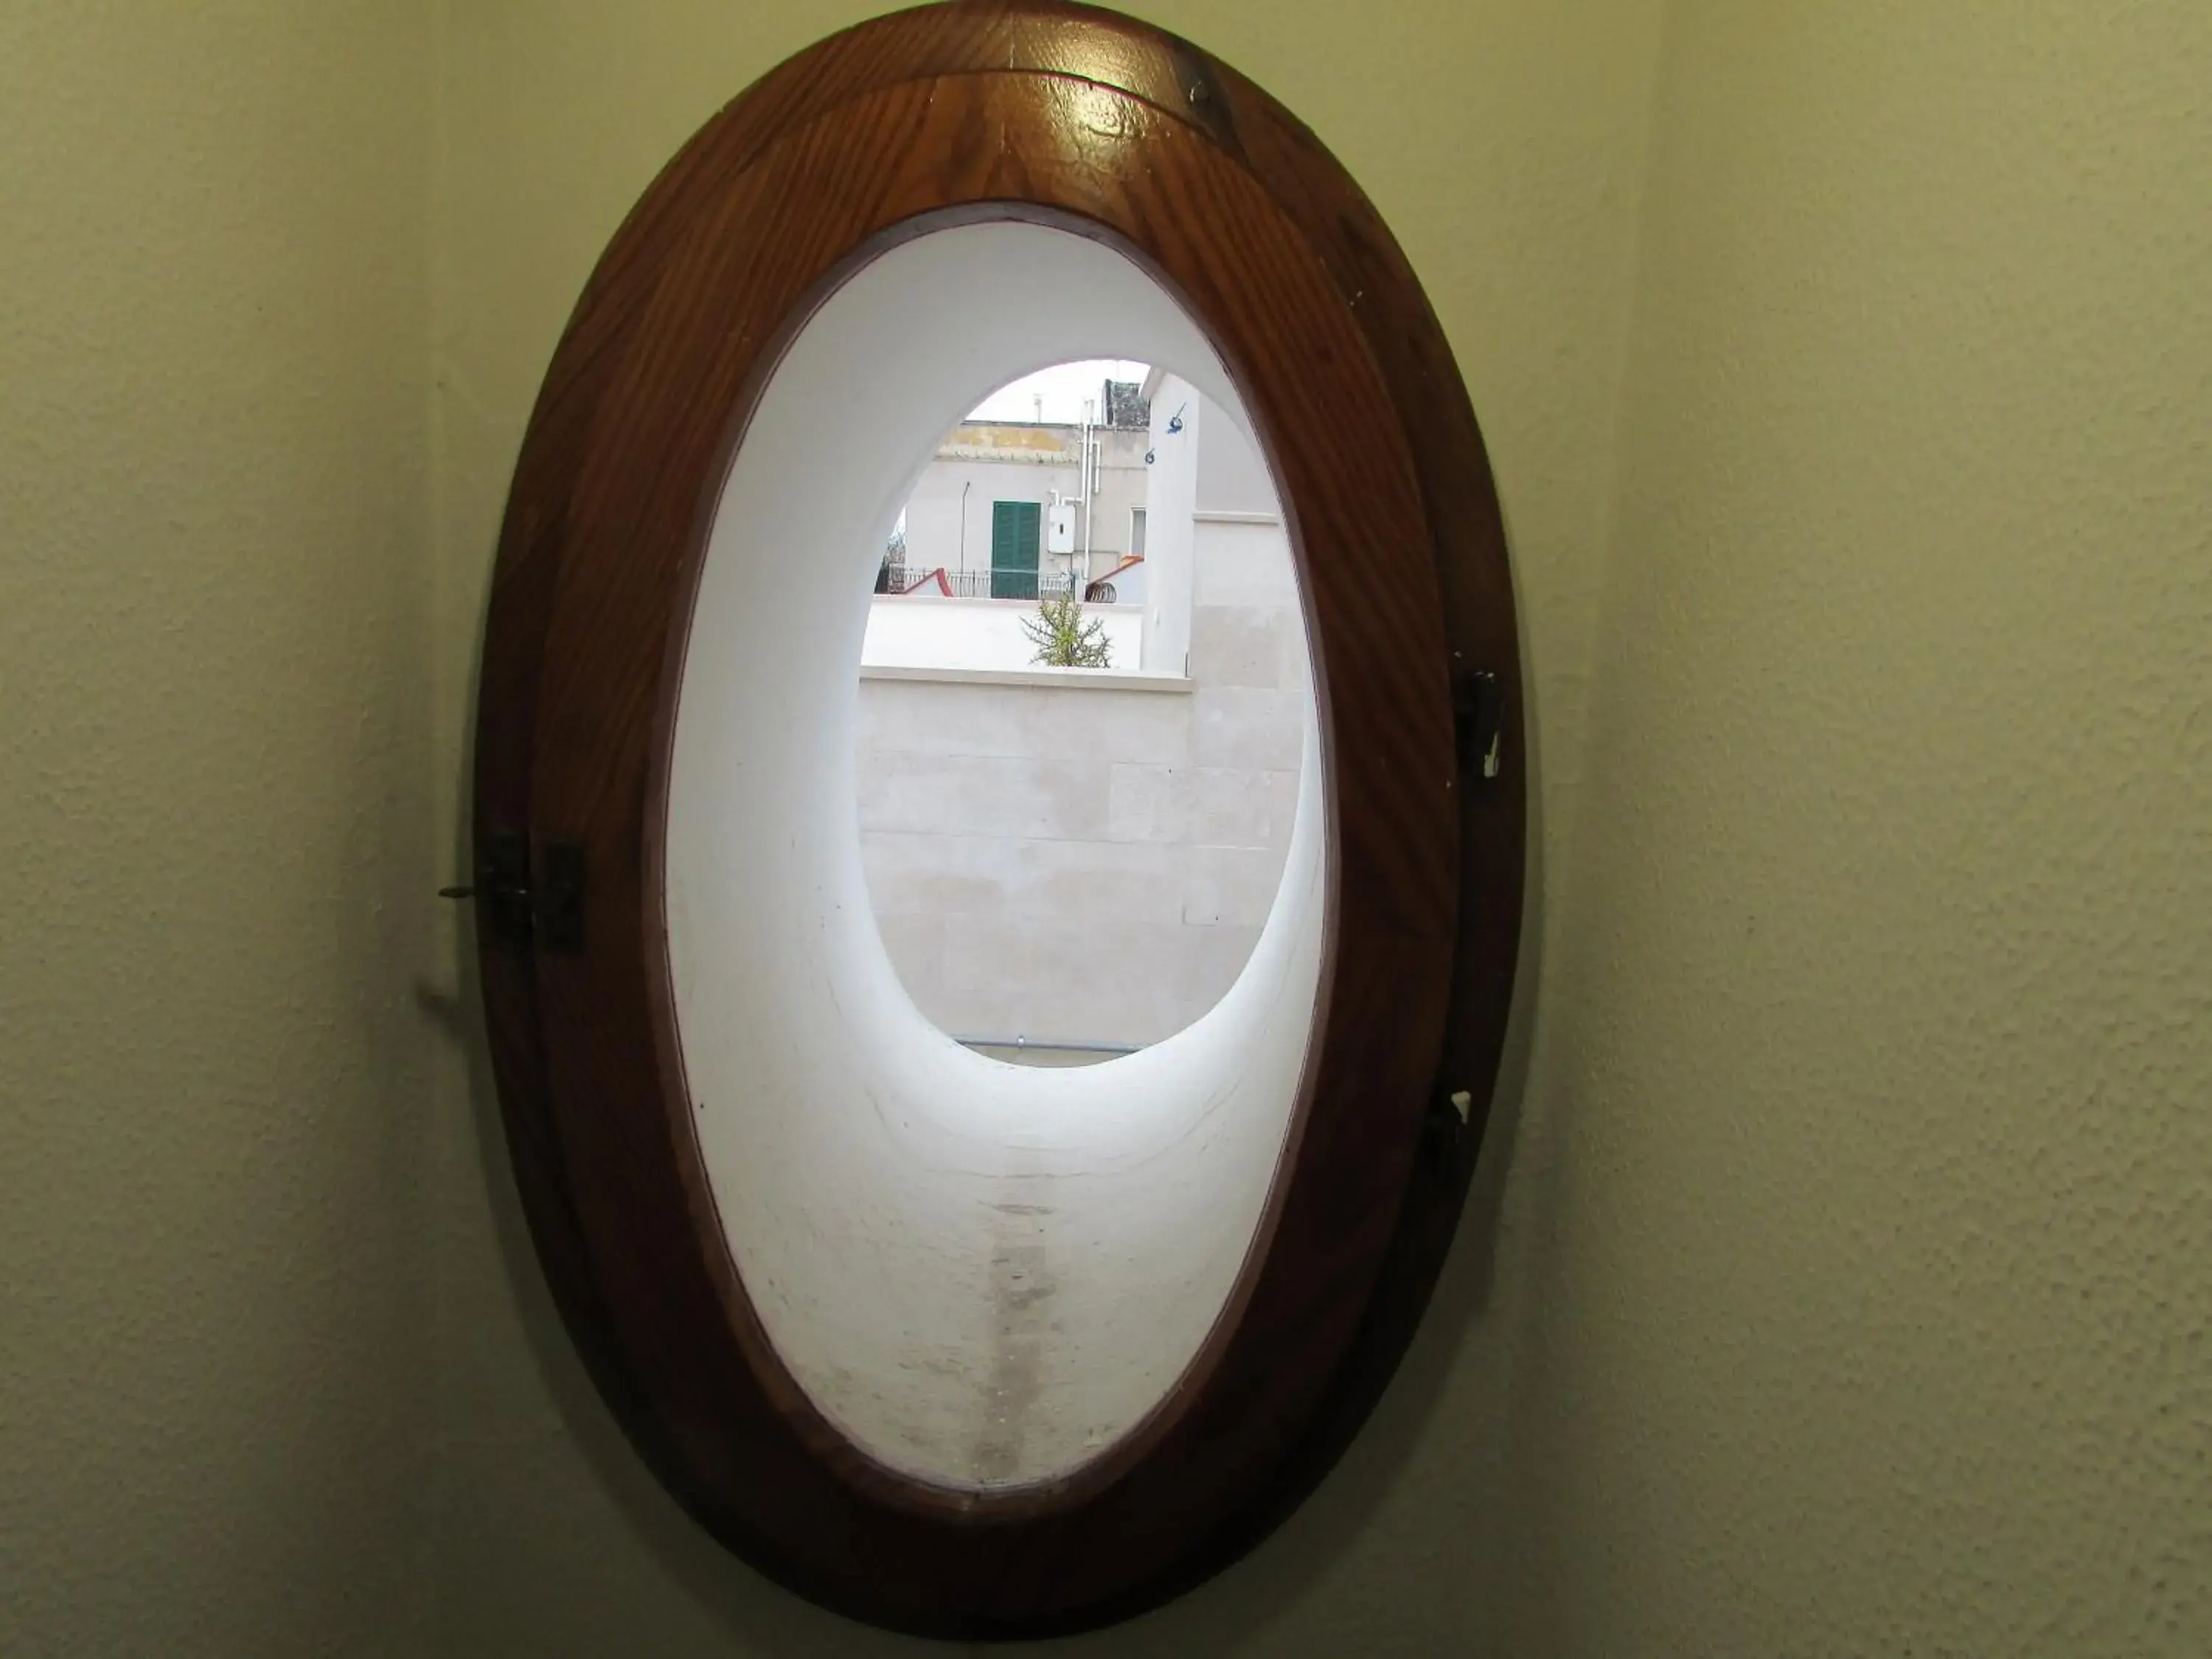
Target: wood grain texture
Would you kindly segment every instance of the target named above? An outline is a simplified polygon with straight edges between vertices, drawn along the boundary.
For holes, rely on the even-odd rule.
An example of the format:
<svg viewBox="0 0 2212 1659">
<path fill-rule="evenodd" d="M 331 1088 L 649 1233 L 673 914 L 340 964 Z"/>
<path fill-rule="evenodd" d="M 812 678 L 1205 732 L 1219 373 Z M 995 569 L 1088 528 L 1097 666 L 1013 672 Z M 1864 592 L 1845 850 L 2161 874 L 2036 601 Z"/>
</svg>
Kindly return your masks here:
<svg viewBox="0 0 2212 1659">
<path fill-rule="evenodd" d="M 550 367 L 520 455 L 501 537 L 480 684 L 474 833 L 580 842 L 590 865 L 583 953 L 535 955 L 485 943 L 481 963 L 503 1116 L 532 1235 L 564 1317 L 609 1405 L 659 1478 L 718 1539 L 794 1589 L 858 1618 L 922 1634 L 977 1638 L 1078 1630 L 1150 1607 L 1249 1549 L 1322 1476 L 1381 1393 L 1424 1309 L 1459 1212 L 1501 1049 L 1520 926 L 1524 799 L 1516 635 L 1502 526 L 1472 408 L 1417 282 L 1370 206 L 1313 137 L 1257 88 L 1175 38 L 1095 9 L 1029 3 L 945 6 L 877 19 L 801 53 L 718 114 L 663 171 L 603 256 Z M 1283 1166 L 1231 1304 L 1182 1384 L 1138 1431 L 1066 1481 L 990 1495 L 925 1486 L 868 1459 L 817 1412 L 768 1343 L 731 1260 L 694 1139 L 669 989 L 659 864 L 676 685 L 712 505 L 754 402 L 785 344 L 836 284 L 890 244 L 945 225 L 993 217 L 1030 218 L 1106 240 L 1143 264 L 1200 321 L 1240 389 L 1285 504 L 1316 659 L 1330 834 L 1331 913 L 1320 1022 Z M 1495 672 L 1508 690 L 1503 775 L 1486 782 L 1461 774 L 1453 750 L 1449 676 L 1466 666 Z M 1435 1109 L 1455 1089 L 1474 1096 L 1471 1127 L 1439 1135 Z"/>
</svg>

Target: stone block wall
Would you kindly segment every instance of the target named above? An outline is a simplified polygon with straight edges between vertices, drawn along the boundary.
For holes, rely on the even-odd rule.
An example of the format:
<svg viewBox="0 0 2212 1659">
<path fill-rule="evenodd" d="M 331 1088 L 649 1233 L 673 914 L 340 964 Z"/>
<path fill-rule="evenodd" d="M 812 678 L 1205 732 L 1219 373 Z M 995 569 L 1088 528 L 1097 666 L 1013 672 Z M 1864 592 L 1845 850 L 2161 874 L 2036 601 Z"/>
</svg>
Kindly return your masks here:
<svg viewBox="0 0 2212 1659">
<path fill-rule="evenodd" d="M 865 678 L 860 688 L 857 805 L 870 893 L 890 957 L 921 1010 L 954 1036 L 1147 1044 L 1175 1032 L 1211 1007 L 1241 971 L 1272 906 L 1290 842 L 1311 695 L 1304 635 L 1280 526 L 1200 523 L 1188 691 Z"/>
</svg>

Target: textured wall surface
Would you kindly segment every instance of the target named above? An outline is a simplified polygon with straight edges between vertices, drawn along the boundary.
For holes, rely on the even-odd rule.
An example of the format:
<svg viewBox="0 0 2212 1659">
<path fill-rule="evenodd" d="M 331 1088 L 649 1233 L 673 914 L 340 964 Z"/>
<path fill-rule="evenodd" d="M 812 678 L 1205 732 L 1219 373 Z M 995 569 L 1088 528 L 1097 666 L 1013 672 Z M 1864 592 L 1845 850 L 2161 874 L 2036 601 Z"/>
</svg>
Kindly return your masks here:
<svg viewBox="0 0 2212 1659">
<path fill-rule="evenodd" d="M 427 1056 L 442 1038 L 412 996 L 427 957 L 430 805 L 427 416 L 430 28 L 428 8 L 389 3 L 24 4 L 0 19 L 0 1652 L 12 1656 L 388 1654 L 418 1650 L 428 1592 L 419 1562 L 431 1358 L 423 1186 Z"/>
<path fill-rule="evenodd" d="M 1567 888 L 1561 1066 L 1512 1177 L 1537 1226 L 1522 1275 L 1543 1305 L 1513 1430 L 1522 1444 L 1507 1502 L 1530 1530 L 1524 1559 L 1552 1602 L 1516 1650 L 1529 1653 L 2200 1655 L 2212 1649 L 2212 14 L 2198 3 L 1772 5 L 1680 0 L 1670 9 L 1626 419 L 1626 481 L 1607 616 L 1588 837 Z"/>
</svg>

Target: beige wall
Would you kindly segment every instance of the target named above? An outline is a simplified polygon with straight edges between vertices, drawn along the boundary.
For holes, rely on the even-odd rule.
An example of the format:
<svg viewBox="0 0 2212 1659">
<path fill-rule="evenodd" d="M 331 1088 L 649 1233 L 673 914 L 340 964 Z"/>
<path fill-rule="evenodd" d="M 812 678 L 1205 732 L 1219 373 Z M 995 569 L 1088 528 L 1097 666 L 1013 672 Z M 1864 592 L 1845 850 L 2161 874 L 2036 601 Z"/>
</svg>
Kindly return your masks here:
<svg viewBox="0 0 2212 1659">
<path fill-rule="evenodd" d="M 1067 1645 L 1074 1654 L 2200 1654 L 2212 1644 L 2207 1193 L 2212 1176 L 2211 797 L 2209 11 L 2200 3 L 1431 0 L 1354 9 L 1316 0 L 1162 0 L 1140 9 L 1246 67 L 1304 116 L 1369 186 L 1425 279 L 1485 416 L 1517 547 L 1543 762 L 1538 1015 L 1437 1310 L 1376 1420 L 1323 1492 L 1250 1561 L 1144 1624 Z M 918 1652 L 797 1605 L 705 1545 L 641 1472 L 581 1379 L 520 1238 L 480 1066 L 437 1045 L 456 941 L 427 939 L 432 842 L 451 848 L 476 614 L 507 470 L 538 377 L 593 255 L 669 150 L 745 80 L 860 9 L 785 0 L 289 9 L 227 3 L 173 14 L 19 6 L 0 56 L 0 431 L 9 917 L 0 953 L 0 1073 L 11 1154 L 0 1167 L 0 1650 L 25 1652 L 815 1655 Z M 418 562 L 423 289 L 434 295 L 435 570 Z M 416 1337 L 430 1297 L 438 1335 L 434 1398 Z"/>
<path fill-rule="evenodd" d="M 1626 414 L 1626 470 L 1603 635 L 1589 819 L 1565 893 L 1552 1023 L 1561 1041 L 1516 1152 L 1507 1211 L 1528 1243 L 1503 1265 L 1501 1316 L 1525 1325 L 1501 1506 L 1520 1518 L 1515 1565 L 1547 1591 L 1512 1597 L 1525 1653 L 2200 1655 L 2212 1649 L 2212 9 L 2196 3 L 1771 5 L 1680 0 L 1670 8 Z"/>
<path fill-rule="evenodd" d="M 0 1654 L 210 1656 L 410 1653 L 427 1638 L 432 1214 L 423 1191 L 429 1057 L 446 1038 L 416 989 L 431 963 L 429 803 L 450 787 L 430 757 L 427 427 L 430 14 L 427 5 L 214 1 L 186 7 L 10 3 L 0 25 Z"/>
</svg>

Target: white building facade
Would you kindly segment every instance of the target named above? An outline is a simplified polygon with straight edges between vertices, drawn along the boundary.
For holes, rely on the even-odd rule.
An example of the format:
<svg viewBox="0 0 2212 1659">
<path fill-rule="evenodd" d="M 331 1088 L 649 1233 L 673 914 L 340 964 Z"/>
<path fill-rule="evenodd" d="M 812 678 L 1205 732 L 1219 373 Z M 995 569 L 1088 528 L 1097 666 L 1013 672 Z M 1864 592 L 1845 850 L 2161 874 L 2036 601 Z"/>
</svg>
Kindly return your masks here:
<svg viewBox="0 0 2212 1659">
<path fill-rule="evenodd" d="M 954 429 L 915 485 L 904 518 L 904 586 L 944 574 L 955 597 L 1036 598 L 1036 586 L 1020 579 L 1029 572 L 1064 587 L 1072 574 L 1083 581 L 1143 578 L 1127 559 L 1144 551 L 1148 433 L 1141 422 L 1122 426 L 970 421 Z M 1123 396 L 1104 398 L 1134 422 L 1140 407 L 1133 386 Z"/>
</svg>

